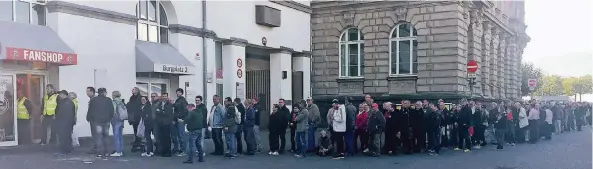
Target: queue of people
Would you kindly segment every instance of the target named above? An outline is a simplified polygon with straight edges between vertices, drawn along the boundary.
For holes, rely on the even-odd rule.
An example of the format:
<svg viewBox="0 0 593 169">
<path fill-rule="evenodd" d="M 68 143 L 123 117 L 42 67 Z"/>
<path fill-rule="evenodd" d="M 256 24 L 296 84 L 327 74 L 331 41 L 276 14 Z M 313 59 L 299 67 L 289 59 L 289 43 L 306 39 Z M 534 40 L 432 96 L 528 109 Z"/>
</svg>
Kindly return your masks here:
<svg viewBox="0 0 593 169">
<path fill-rule="evenodd" d="M 407 99 L 398 104 L 384 102 L 380 106 L 367 94 L 362 104 L 354 106 L 350 98 L 334 99 L 325 119 L 328 127 L 320 129 L 322 118 L 318 108 L 311 98 L 292 104 L 292 112 L 284 99 L 279 99 L 269 115 L 269 155 L 279 155 L 285 153 L 287 128 L 290 133 L 290 146 L 289 151 L 299 158 L 312 154 L 323 156 L 333 155 L 333 159 L 341 159 L 358 154 L 373 156 L 424 153 L 435 156 L 441 153 L 441 149 L 446 148 L 467 152 L 491 144 L 496 145 L 496 149 L 501 150 L 507 145 L 512 146 L 526 142 L 535 143 L 542 139 L 549 140 L 555 135 L 575 130 L 581 131 L 586 122 L 590 125 L 591 105 L 587 103 L 559 103 L 531 101 L 527 103 L 493 102 L 488 105 L 463 99 L 456 105 L 447 106 L 442 99 L 433 104 L 425 100 L 413 103 Z M 94 145 L 91 150 L 100 158 L 124 156 L 123 128 L 125 120 L 133 127 L 135 137 L 131 152 L 142 151 L 141 156 L 187 156 L 185 163 L 193 163 L 196 155 L 198 162 L 204 162 L 205 154 L 203 144 L 204 139 L 211 139 L 214 144 L 214 151 L 210 155 L 237 158 L 239 154 L 252 155 L 264 151 L 259 135 L 260 115 L 263 109 L 259 106 L 257 98 L 243 100 L 226 97 L 221 104 L 221 99 L 217 94 L 212 97 L 213 106 L 208 109 L 202 96 L 196 96 L 191 104 L 186 101 L 183 89 L 176 89 L 177 100 L 173 100 L 167 93 L 151 93 L 149 97 L 141 95 L 138 88 L 132 88 L 132 95 L 126 104 L 119 91 L 113 91 L 111 97 L 107 97 L 107 89 L 99 88 L 96 93 L 94 87 L 87 87 L 86 94 L 90 99 L 86 119 L 90 124 Z M 53 129 L 49 139 L 44 135 L 41 144 L 58 139 L 61 155 L 69 154 L 72 149 L 71 136 L 73 127 L 76 123 L 77 102 L 75 93 L 69 93 L 64 90 L 56 92 L 52 85 L 47 85 L 44 99 L 43 123 L 44 129 Z M 20 99 L 18 107 L 19 117 L 28 109 L 26 100 Z M 114 143 L 113 151 L 107 147 L 110 138 Z M 109 128 L 113 131 L 113 138 L 109 137 Z M 243 141 L 246 147 L 244 152 Z"/>
</svg>

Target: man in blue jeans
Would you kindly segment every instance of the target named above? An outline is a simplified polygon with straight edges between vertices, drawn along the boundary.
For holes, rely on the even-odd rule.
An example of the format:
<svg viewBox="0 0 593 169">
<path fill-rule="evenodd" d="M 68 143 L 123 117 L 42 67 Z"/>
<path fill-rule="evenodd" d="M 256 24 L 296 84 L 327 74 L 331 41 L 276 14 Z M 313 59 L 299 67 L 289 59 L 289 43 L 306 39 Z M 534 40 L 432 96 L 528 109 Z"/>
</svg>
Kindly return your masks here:
<svg viewBox="0 0 593 169">
<path fill-rule="evenodd" d="M 308 125 L 309 127 L 307 133 L 307 146 L 308 144 L 307 151 L 310 152 L 316 152 L 316 147 L 315 143 L 316 143 L 315 135 L 317 128 L 317 126 L 320 122 L 321 121 L 319 109 L 317 105 L 313 103 L 312 99 L 310 96 L 306 101 L 307 107 L 306 107 L 309 113 L 308 118 Z"/>
<path fill-rule="evenodd" d="M 193 103 L 188 106 L 190 111 L 185 119 L 186 120 L 182 120 L 187 126 L 187 130 L 189 131 L 189 135 L 188 147 L 187 152 L 189 153 L 187 161 L 184 161 L 184 163 L 192 163 L 196 152 L 193 149 L 194 145 L 196 146 L 198 155 L 198 162 L 204 162 L 203 155 L 204 157 L 203 148 L 201 144 L 191 144 L 194 143 L 200 143 L 203 137 L 203 133 L 202 130 L 205 126 L 203 119 L 205 119 L 204 112 L 207 111 L 205 106 L 201 103 L 202 99 L 201 95 L 196 97 L 196 103 L 199 105 L 197 109 Z"/>
<path fill-rule="evenodd" d="M 346 131 L 344 136 L 344 140 L 346 147 L 346 151 L 348 156 L 354 156 L 354 140 L 355 122 L 357 111 L 356 107 L 351 104 L 350 101 L 351 100 L 348 96 L 345 100 L 346 106 Z"/>
<path fill-rule="evenodd" d="M 187 116 L 188 112 L 187 107 L 188 104 L 184 96 L 184 93 L 183 89 L 179 88 L 176 91 L 177 98 L 173 105 L 175 117 L 174 123 L 172 127 L 171 126 L 171 131 L 173 146 L 174 153 L 178 156 L 184 156 L 183 150 L 185 147 L 185 127 L 183 121 Z"/>
</svg>

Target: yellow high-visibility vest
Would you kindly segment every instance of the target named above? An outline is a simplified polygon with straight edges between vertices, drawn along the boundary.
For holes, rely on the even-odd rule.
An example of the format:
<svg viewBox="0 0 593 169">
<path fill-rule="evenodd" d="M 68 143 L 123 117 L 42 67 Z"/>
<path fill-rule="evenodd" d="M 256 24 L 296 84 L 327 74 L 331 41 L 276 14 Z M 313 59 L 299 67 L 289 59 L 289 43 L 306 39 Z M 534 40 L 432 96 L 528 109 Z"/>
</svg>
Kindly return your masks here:
<svg viewBox="0 0 593 169">
<path fill-rule="evenodd" d="M 56 115 L 55 114 L 55 110 L 57 106 L 57 94 L 54 94 L 48 98 L 47 95 L 44 96 L 43 101 L 44 106 L 43 115 L 50 116 Z"/>
<path fill-rule="evenodd" d="M 25 105 L 25 102 L 27 99 L 25 96 L 18 101 L 17 108 L 17 119 L 24 119 L 22 120 L 30 119 L 29 113 Z"/>
<path fill-rule="evenodd" d="M 77 113 L 78 107 L 78 99 L 76 98 L 72 100 L 75 106 L 75 118 Z"/>
</svg>

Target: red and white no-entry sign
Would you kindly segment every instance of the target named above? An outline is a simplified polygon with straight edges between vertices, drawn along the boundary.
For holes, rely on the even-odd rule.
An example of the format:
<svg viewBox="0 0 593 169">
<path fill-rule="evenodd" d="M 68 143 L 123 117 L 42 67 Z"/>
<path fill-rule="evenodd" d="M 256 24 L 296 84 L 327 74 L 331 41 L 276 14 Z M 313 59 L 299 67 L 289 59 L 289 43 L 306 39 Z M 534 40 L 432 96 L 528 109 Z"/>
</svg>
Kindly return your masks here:
<svg viewBox="0 0 593 169">
<path fill-rule="evenodd" d="M 467 72 L 470 73 L 475 73 L 478 69 L 478 63 L 474 60 L 470 60 L 469 62 L 468 60 L 467 67 Z"/>
<path fill-rule="evenodd" d="M 528 87 L 536 87 L 537 85 L 537 80 L 535 79 L 528 79 Z"/>
</svg>

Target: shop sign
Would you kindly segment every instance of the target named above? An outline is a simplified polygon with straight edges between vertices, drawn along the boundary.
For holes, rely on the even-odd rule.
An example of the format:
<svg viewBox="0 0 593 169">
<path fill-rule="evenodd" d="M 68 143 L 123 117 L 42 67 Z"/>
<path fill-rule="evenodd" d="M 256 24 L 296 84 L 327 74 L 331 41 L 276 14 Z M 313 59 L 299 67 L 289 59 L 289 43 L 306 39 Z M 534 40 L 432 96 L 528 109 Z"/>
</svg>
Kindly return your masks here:
<svg viewBox="0 0 593 169">
<path fill-rule="evenodd" d="M 16 48 L 6 47 L 6 59 L 9 60 L 27 61 L 38 62 L 55 63 L 65 65 L 77 65 L 77 54 L 64 53 L 58 52 L 45 51 L 26 49 L 20 48 Z"/>
<path fill-rule="evenodd" d="M 155 63 L 154 66 L 154 72 L 166 73 L 175 74 L 194 74 L 194 67 L 190 66 L 169 65 L 167 64 L 159 64 Z"/>
</svg>

